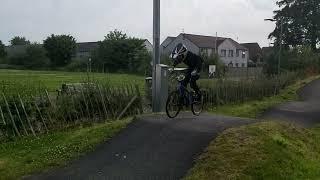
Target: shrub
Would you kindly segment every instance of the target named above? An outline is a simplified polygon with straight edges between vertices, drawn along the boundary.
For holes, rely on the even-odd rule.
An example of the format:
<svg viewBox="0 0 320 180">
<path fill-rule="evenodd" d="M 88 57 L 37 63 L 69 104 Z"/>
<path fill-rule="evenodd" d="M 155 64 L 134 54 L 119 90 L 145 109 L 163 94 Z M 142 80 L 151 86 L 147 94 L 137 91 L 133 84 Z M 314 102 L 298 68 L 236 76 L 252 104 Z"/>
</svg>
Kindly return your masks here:
<svg viewBox="0 0 320 180">
<path fill-rule="evenodd" d="M 41 45 L 37 44 L 32 44 L 27 47 L 26 52 L 25 60 L 23 65 L 27 68 L 30 69 L 38 69 L 48 67 L 50 66 L 50 61 L 46 56 L 46 52 L 44 48 Z"/>
<path fill-rule="evenodd" d="M 88 67 L 88 60 L 85 58 L 72 58 L 71 63 L 62 69 L 68 70 L 66 71 L 79 72 L 86 72 Z"/>
</svg>

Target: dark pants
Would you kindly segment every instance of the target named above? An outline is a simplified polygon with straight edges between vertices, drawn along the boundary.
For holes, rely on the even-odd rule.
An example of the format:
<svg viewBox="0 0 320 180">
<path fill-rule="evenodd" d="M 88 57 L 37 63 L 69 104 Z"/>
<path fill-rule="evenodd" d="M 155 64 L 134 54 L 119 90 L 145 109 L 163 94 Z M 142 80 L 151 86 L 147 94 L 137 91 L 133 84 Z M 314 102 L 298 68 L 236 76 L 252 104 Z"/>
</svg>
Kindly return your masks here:
<svg viewBox="0 0 320 180">
<path fill-rule="evenodd" d="M 191 71 L 192 73 L 193 69 L 188 69 L 185 74 L 185 78 L 183 82 L 182 83 L 183 86 L 187 87 L 187 86 L 190 81 L 190 86 L 198 95 L 200 94 L 200 90 L 196 82 L 200 77 L 200 75 L 192 76 L 191 75 Z"/>
</svg>

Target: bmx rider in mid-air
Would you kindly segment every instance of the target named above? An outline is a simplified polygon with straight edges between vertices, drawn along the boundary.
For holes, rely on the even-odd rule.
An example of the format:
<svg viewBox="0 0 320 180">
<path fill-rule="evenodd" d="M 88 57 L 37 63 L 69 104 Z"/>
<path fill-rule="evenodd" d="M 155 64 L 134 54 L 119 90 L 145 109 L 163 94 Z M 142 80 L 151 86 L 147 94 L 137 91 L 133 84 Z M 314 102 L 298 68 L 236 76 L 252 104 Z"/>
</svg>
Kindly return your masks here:
<svg viewBox="0 0 320 180">
<path fill-rule="evenodd" d="M 185 88 L 186 87 L 190 81 L 190 87 L 195 91 L 196 95 L 196 100 L 202 99 L 201 98 L 201 93 L 196 81 L 200 78 L 200 72 L 202 67 L 203 59 L 199 56 L 189 51 L 185 45 L 181 43 L 179 43 L 175 48 L 171 54 L 170 57 L 173 61 L 173 67 L 175 67 L 182 62 L 188 66 L 188 67 L 185 73 L 185 78 L 182 84 Z M 170 69 L 171 72 L 174 69 Z"/>
</svg>

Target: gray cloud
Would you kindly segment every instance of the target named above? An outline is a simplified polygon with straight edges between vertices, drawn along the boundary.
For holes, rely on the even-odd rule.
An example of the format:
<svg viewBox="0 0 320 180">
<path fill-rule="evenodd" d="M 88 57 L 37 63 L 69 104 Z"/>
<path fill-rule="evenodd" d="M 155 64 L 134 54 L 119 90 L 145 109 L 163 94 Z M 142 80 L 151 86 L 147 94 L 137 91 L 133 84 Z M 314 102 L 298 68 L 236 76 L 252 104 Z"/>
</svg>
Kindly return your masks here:
<svg viewBox="0 0 320 180">
<path fill-rule="evenodd" d="M 123 30 L 131 36 L 152 39 L 152 0 L 79 0 L 1 0 L 0 13 L 0 40 L 7 43 L 14 35 L 25 36 L 32 41 L 40 42 L 52 33 L 57 34 L 70 34 L 76 37 L 78 41 L 91 41 L 102 40 L 108 31 L 115 29 Z M 266 22 L 262 20 L 272 16 L 272 11 L 275 7 L 274 0 L 208 0 L 161 0 L 161 35 L 162 39 L 169 35 L 178 35 L 183 28 L 186 33 L 190 33 L 214 35 L 216 31 L 221 36 L 227 36 L 238 40 L 242 42 L 249 42 L 253 41 L 258 42 L 264 45 L 268 45 L 267 34 L 272 31 L 274 24 Z"/>
</svg>

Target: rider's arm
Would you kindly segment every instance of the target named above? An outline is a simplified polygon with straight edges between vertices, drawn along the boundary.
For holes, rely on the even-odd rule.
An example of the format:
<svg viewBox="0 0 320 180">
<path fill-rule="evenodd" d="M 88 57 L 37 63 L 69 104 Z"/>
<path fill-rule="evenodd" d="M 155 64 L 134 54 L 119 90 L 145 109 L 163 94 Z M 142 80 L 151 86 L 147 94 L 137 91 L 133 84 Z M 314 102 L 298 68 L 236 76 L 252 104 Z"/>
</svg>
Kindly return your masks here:
<svg viewBox="0 0 320 180">
<path fill-rule="evenodd" d="M 196 59 L 196 64 L 194 68 L 193 73 L 195 75 L 199 73 L 200 73 L 201 69 L 202 69 L 202 65 L 203 59 L 200 57 L 198 57 L 197 61 Z"/>
</svg>

